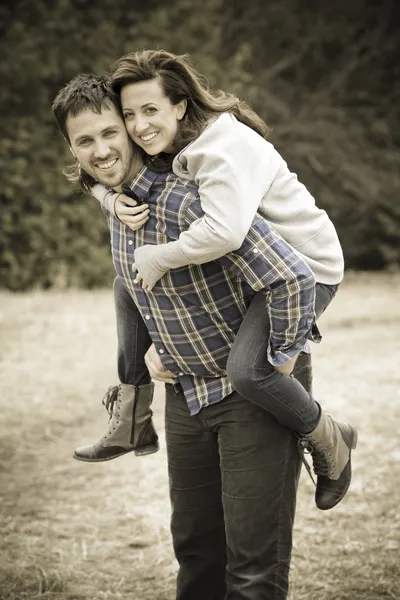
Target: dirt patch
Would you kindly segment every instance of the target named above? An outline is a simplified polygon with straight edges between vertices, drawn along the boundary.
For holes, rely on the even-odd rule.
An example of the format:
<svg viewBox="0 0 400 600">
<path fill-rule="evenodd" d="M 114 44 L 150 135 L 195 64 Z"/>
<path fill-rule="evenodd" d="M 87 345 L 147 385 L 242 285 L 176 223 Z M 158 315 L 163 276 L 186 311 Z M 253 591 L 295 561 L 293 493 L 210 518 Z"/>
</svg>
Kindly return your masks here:
<svg viewBox="0 0 400 600">
<path fill-rule="evenodd" d="M 92 292 L 0 294 L 0 325 L 1 329 L 0 374 L 2 382 L 0 440 L 0 507 L 2 530 L 0 545 L 0 600 L 51 598 L 58 600 L 171 600 L 174 596 L 176 569 L 169 532 L 170 514 L 163 425 L 163 388 L 158 385 L 154 404 L 156 425 L 161 435 L 161 451 L 141 459 L 129 454 L 116 460 L 96 465 L 76 462 L 70 457 L 75 446 L 96 441 L 103 433 L 108 417 L 100 401 L 107 387 L 117 381 L 115 360 L 115 327 L 111 291 Z M 360 444 L 354 455 L 354 479 L 349 495 L 336 509 L 323 513 L 314 507 L 312 485 L 303 472 L 299 491 L 292 570 L 290 600 L 372 600 L 400 598 L 399 552 L 400 548 L 400 514 L 398 506 L 398 487 L 400 479 L 400 456 L 398 432 L 400 427 L 400 336 L 399 277 L 350 277 L 321 322 L 324 343 L 314 349 L 314 395 L 335 416 L 348 419 L 360 428 Z"/>
</svg>

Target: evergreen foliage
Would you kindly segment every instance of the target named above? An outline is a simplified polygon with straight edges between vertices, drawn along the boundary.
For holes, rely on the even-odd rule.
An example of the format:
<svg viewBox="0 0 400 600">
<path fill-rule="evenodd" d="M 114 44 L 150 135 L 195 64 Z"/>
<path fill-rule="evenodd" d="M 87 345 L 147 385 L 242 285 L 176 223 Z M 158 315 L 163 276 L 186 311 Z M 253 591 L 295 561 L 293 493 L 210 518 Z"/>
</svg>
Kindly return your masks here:
<svg viewBox="0 0 400 600">
<path fill-rule="evenodd" d="M 97 202 L 72 190 L 61 173 L 69 160 L 69 151 L 56 126 L 51 113 L 51 103 L 59 88 L 80 71 L 104 72 L 117 57 L 139 48 L 161 48 L 191 55 L 198 70 L 206 74 L 214 86 L 233 91 L 250 102 L 272 127 L 271 140 L 312 192 L 320 206 L 328 210 L 340 234 L 348 267 L 364 269 L 398 268 L 400 261 L 400 148 L 400 72 L 398 26 L 400 22 L 400 9 L 394 0 L 360 0 L 325 3 L 296 0 L 235 0 L 205 0 L 197 3 L 190 0 L 128 0 L 93 2 L 86 0 L 10 0 L 0 6 L 0 36 L 2 48 L 0 102 L 0 168 L 3 176 L 0 192 L 0 286 L 17 291 L 35 287 L 95 286 L 110 282 L 113 274 L 105 219 Z"/>
</svg>

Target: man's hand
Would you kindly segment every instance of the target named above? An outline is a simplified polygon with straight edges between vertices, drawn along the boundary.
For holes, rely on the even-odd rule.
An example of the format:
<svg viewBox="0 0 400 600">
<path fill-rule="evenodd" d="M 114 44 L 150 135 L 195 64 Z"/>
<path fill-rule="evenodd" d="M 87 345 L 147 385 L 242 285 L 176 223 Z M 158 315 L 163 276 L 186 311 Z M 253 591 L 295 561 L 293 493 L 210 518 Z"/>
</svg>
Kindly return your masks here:
<svg viewBox="0 0 400 600">
<path fill-rule="evenodd" d="M 130 228 L 135 231 L 144 225 L 149 217 L 149 212 L 148 204 L 139 204 L 133 199 L 123 194 L 120 194 L 115 201 L 115 213 L 119 219 L 119 220 Z"/>
<path fill-rule="evenodd" d="M 155 348 L 153 343 L 145 355 L 145 363 L 152 378 L 153 379 L 160 382 L 174 384 L 176 376 L 169 371 L 165 369 Z"/>
<path fill-rule="evenodd" d="M 297 354 L 282 365 L 281 366 L 277 366 L 273 367 L 279 372 L 284 374 L 289 375 L 291 374 L 293 370 L 298 357 L 298 354 Z"/>
</svg>

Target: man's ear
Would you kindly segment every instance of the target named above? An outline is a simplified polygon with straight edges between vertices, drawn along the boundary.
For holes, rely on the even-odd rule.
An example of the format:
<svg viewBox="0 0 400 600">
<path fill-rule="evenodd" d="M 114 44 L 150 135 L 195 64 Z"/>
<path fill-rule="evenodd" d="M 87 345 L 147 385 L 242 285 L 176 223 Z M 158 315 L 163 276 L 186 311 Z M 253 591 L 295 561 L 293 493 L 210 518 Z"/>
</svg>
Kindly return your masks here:
<svg viewBox="0 0 400 600">
<path fill-rule="evenodd" d="M 180 120 L 184 117 L 187 107 L 187 100 L 185 99 L 183 100 L 182 100 L 176 105 L 177 111 L 177 119 Z"/>
</svg>

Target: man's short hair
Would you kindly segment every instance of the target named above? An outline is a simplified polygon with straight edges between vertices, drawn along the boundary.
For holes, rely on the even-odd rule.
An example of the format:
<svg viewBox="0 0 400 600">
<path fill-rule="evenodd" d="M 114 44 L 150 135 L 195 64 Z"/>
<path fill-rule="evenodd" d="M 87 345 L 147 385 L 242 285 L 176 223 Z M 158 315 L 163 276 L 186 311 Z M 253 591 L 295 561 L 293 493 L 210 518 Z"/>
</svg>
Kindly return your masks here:
<svg viewBox="0 0 400 600">
<path fill-rule="evenodd" d="M 88 109 L 100 115 L 103 109 L 114 106 L 122 118 L 122 111 L 119 97 L 111 88 L 106 77 L 92 74 L 83 73 L 76 76 L 60 90 L 53 102 L 52 107 L 53 114 L 62 133 L 69 145 L 70 141 L 67 129 L 66 124 L 69 115 L 76 116 Z M 96 181 L 81 168 L 77 159 L 75 163 L 63 171 L 68 181 L 74 184 L 78 184 L 81 190 L 86 193 L 90 194 L 91 187 Z"/>
<path fill-rule="evenodd" d="M 62 133 L 67 142 L 70 143 L 69 135 L 67 131 L 66 122 L 69 115 L 76 116 L 85 110 L 89 109 L 96 113 L 100 114 L 104 107 L 111 108 L 113 105 L 122 116 L 121 106 L 119 97 L 111 88 L 106 77 L 92 74 L 83 73 L 76 76 L 60 90 L 53 102 L 52 107 L 53 114 Z"/>
</svg>

